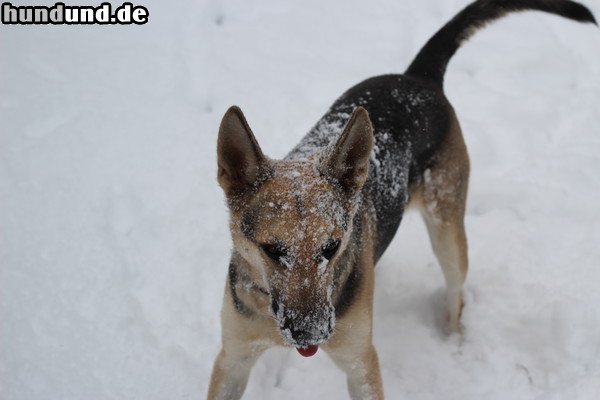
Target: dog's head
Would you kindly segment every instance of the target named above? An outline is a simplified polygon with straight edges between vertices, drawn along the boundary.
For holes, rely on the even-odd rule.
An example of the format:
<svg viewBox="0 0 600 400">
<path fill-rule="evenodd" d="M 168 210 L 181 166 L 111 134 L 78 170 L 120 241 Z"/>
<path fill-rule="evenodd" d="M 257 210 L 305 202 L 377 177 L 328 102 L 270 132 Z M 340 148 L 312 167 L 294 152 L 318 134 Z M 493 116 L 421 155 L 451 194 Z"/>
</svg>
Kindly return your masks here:
<svg viewBox="0 0 600 400">
<path fill-rule="evenodd" d="M 358 206 L 361 189 L 366 179 L 373 140 L 372 128 L 366 111 L 362 107 L 355 110 L 341 135 L 335 144 L 301 161 L 272 160 L 264 156 L 240 109 L 234 106 L 227 111 L 221 123 L 218 141 L 218 180 L 226 195 L 231 217 L 230 224 L 235 250 L 249 265 L 248 276 L 269 293 L 271 304 L 270 309 L 285 343 L 299 348 L 325 343 L 332 335 L 335 324 L 335 311 L 332 299 L 335 266 L 341 261 L 351 235 L 353 218 Z"/>
</svg>

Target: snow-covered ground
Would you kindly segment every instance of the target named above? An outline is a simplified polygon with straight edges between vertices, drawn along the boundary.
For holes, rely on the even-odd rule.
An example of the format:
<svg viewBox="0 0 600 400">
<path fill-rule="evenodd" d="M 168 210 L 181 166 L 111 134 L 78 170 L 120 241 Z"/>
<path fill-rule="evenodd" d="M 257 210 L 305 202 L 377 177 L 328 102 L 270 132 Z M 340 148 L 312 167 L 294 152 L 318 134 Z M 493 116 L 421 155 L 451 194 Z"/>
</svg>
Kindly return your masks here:
<svg viewBox="0 0 600 400">
<path fill-rule="evenodd" d="M 224 198 L 216 182 L 216 132 L 223 113 L 232 103 L 242 107 L 264 150 L 271 157 L 282 157 L 346 88 L 371 75 L 403 71 L 425 40 L 469 0 L 367 1 L 198 0 L 173 2 L 147 1 L 149 24 L 142 26 L 0 26 L 0 400 L 202 399 L 207 391 L 212 362 L 220 347 L 219 314 L 230 246 Z M 467 220 L 471 267 L 465 290 L 464 336 L 446 337 L 439 328 L 443 280 L 418 215 L 409 214 L 377 269 L 374 330 L 388 399 L 596 399 L 600 388 L 600 28 L 530 11 L 509 17 L 483 30 L 458 52 L 447 72 L 446 91 L 460 118 L 473 162 Z M 272 349 L 261 358 L 252 372 L 245 399 L 347 399 L 345 378 L 322 351 L 308 360 L 289 349 Z M 586 0 L 586 4 L 600 17 L 600 0 Z"/>
</svg>

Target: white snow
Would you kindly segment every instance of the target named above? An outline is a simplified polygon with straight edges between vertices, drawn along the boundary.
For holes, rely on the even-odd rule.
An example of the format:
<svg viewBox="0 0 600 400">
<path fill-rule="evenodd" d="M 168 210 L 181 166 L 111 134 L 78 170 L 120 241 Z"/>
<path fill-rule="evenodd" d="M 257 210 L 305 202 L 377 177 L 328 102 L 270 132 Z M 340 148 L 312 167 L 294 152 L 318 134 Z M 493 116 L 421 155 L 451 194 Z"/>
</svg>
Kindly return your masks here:
<svg viewBox="0 0 600 400">
<path fill-rule="evenodd" d="M 359 2 L 354 1 L 146 1 L 150 22 L 143 26 L 0 26 L 0 400 L 200 399 L 206 395 L 213 360 L 220 347 L 219 314 L 231 246 L 224 199 L 216 181 L 216 134 L 222 114 L 232 103 L 241 106 L 266 155 L 283 158 L 344 90 L 369 76 L 404 70 L 423 42 L 469 1 L 445 0 Z M 530 11 L 508 17 L 479 32 L 449 63 L 445 89 L 459 116 L 473 163 L 466 225 L 470 242 L 470 273 L 465 287 L 464 336 L 446 337 L 442 332 L 443 276 L 430 249 L 425 229 L 417 215 L 409 214 L 377 268 L 374 329 L 387 399 L 594 399 L 600 390 L 600 106 L 600 28 Z M 279 348 L 262 355 L 251 375 L 245 399 L 347 399 L 345 378 L 323 351 L 304 359 L 293 349 Z M 586 0 L 586 4 L 600 17 L 600 1 Z"/>
</svg>

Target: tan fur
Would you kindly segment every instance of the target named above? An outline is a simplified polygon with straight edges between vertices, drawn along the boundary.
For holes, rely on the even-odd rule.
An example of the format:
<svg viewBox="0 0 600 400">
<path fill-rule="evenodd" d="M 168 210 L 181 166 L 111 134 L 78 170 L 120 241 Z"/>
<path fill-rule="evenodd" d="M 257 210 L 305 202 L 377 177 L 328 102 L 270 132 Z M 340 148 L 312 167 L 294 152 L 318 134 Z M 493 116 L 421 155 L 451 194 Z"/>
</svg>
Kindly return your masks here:
<svg viewBox="0 0 600 400">
<path fill-rule="evenodd" d="M 421 50 L 404 75 L 392 74 L 369 78 L 346 91 L 289 154 L 286 160 L 274 161 L 264 155 L 241 110 L 234 105 L 227 111 L 221 122 L 217 144 L 218 181 L 225 193 L 230 213 L 230 228 L 234 246 L 231 259 L 221 315 L 223 347 L 214 364 L 208 399 L 234 400 L 242 397 L 252 366 L 268 347 L 279 345 L 294 347 L 307 356 L 320 345 L 346 374 L 349 392 L 353 400 L 384 399 L 377 353 L 372 343 L 374 264 L 392 240 L 406 206 L 419 209 L 426 225 L 433 250 L 441 266 L 446 282 L 446 308 L 449 332 L 461 333 L 462 289 L 468 269 L 468 249 L 464 223 L 470 164 L 466 148 L 456 116 L 443 93 L 443 79 L 448 62 L 460 45 L 485 24 L 510 12 L 528 9 L 538 9 L 582 22 L 596 22 L 589 10 L 576 2 L 515 1 L 506 6 L 499 1 L 480 0 L 469 5 L 436 33 Z M 335 143 L 327 143 L 338 133 L 351 111 L 349 120 Z M 369 109 L 377 129 L 375 146 L 371 120 L 364 106 Z"/>
<path fill-rule="evenodd" d="M 455 115 L 452 112 L 452 121 L 449 134 L 445 143 L 440 147 L 434 164 L 424 172 L 423 176 L 409 188 L 410 192 L 410 198 L 409 207 L 415 207 L 420 211 L 428 230 L 433 250 L 442 268 L 447 284 L 447 304 L 448 328 L 451 333 L 457 333 L 461 332 L 460 323 L 460 314 L 463 306 L 461 291 L 468 269 L 468 250 L 464 222 L 470 165 L 468 155 L 460 127 Z"/>
<path fill-rule="evenodd" d="M 291 339 L 282 332 L 281 321 L 272 308 L 272 292 L 267 296 L 267 290 L 283 293 L 280 307 L 293 310 L 293 315 L 311 316 L 327 308 L 326 299 L 335 305 L 344 295 L 344 284 L 353 272 L 360 274 L 359 285 L 353 288 L 349 306 L 335 321 L 335 331 L 319 344 L 346 374 L 351 399 L 383 399 L 383 389 L 377 353 L 372 343 L 372 335 L 375 246 L 377 242 L 376 214 L 370 198 L 363 197 L 359 204 L 353 193 L 363 185 L 372 139 L 368 117 L 360 111 L 356 111 L 332 154 L 316 154 L 315 159 L 304 161 L 268 161 L 262 154 L 241 113 L 234 110 L 226 126 L 234 126 L 245 131 L 232 134 L 237 139 L 248 138 L 244 144 L 220 139 L 223 144 L 244 152 L 244 164 L 252 166 L 254 180 L 262 173 L 269 176 L 256 190 L 248 185 L 248 176 L 236 170 L 236 162 L 221 154 L 219 180 L 227 195 L 231 216 L 230 225 L 235 250 L 231 261 L 239 276 L 226 286 L 221 318 L 223 348 L 215 361 L 208 399 L 239 399 L 244 391 L 251 368 L 263 351 L 272 346 L 289 345 Z M 453 114 L 453 120 L 446 141 L 438 149 L 434 162 L 409 189 L 410 204 L 420 209 L 428 228 L 433 248 L 442 266 L 447 283 L 447 306 L 450 332 L 460 332 L 461 290 L 467 271 L 467 247 L 463 224 L 469 167 L 468 157 L 458 122 Z M 261 245 L 281 242 L 294 254 L 293 265 L 286 266 L 269 260 Z M 315 256 L 330 238 L 340 238 L 339 250 L 323 270 Z M 351 229 L 346 229 L 339 212 L 344 210 L 351 221 L 361 203 L 360 237 L 354 237 Z M 335 174 L 342 183 L 341 188 L 332 184 L 326 173 Z M 244 224 L 252 227 L 244 231 Z M 235 303 L 236 298 L 243 308 Z"/>
<path fill-rule="evenodd" d="M 366 213 L 363 218 L 366 226 L 362 251 L 359 256 L 359 261 L 364 280 L 355 301 L 350 309 L 337 323 L 336 333 L 328 343 L 321 347 L 330 355 L 333 360 L 347 375 L 348 389 L 352 400 L 367 399 L 379 400 L 384 398 L 382 382 L 377 353 L 372 343 L 373 298 L 374 291 L 373 239 L 375 235 L 373 215 Z"/>
<path fill-rule="evenodd" d="M 231 262 L 235 269 L 235 278 L 230 274 L 225 290 L 221 319 L 223 348 L 215 361 L 208 399 L 236 399 L 242 396 L 252 366 L 265 349 L 275 345 L 288 345 L 295 339 L 284 334 L 285 322 L 272 307 L 274 290 L 281 298 L 277 306 L 301 317 L 298 325 L 303 325 L 305 317 L 320 324 L 326 323 L 333 309 L 331 305 L 348 295 L 344 291 L 345 285 L 357 272 L 359 277 L 344 312 L 335 321 L 335 330 L 328 335 L 321 333 L 314 337 L 347 374 L 349 391 L 353 399 L 383 399 L 383 394 L 377 355 L 372 343 L 372 315 L 374 267 L 375 214 L 364 212 L 360 219 L 361 238 L 353 237 L 352 222 L 359 206 L 372 210 L 357 194 L 366 179 L 373 138 L 371 125 L 364 108 L 356 110 L 332 152 L 316 154 L 313 159 L 304 161 L 286 161 L 266 160 L 239 109 L 233 107 L 224 117 L 219 136 L 219 182 L 227 195 L 231 217 L 230 224 L 235 251 Z M 277 263 L 268 258 L 264 245 L 282 243 L 292 256 Z M 338 249 L 327 261 L 320 255 L 325 245 L 333 240 L 340 243 Z M 270 178 L 260 183 L 261 174 Z"/>
<path fill-rule="evenodd" d="M 364 219 L 367 227 L 363 249 L 358 256 L 363 277 L 362 284 L 352 305 L 346 314 L 337 321 L 335 335 L 321 348 L 329 354 L 337 365 L 347 374 L 349 391 L 352 399 L 384 399 L 383 390 L 377 354 L 372 342 L 372 321 L 374 281 L 374 270 L 371 238 L 374 236 L 374 223 L 372 214 L 364 214 Z M 248 373 L 257 359 L 267 348 L 277 345 L 284 345 L 271 316 L 268 311 L 268 304 L 260 294 L 254 291 L 244 291 L 244 300 L 260 309 L 261 313 L 254 316 L 252 324 L 248 324 L 248 320 L 237 312 L 230 301 L 231 291 L 226 287 L 222 311 L 223 331 L 223 348 L 232 349 L 228 354 L 223 349 L 215 362 L 208 399 L 224 399 L 239 398 L 245 387 Z M 220 389 L 236 379 L 232 375 L 246 376 L 243 382 L 224 391 Z"/>
</svg>

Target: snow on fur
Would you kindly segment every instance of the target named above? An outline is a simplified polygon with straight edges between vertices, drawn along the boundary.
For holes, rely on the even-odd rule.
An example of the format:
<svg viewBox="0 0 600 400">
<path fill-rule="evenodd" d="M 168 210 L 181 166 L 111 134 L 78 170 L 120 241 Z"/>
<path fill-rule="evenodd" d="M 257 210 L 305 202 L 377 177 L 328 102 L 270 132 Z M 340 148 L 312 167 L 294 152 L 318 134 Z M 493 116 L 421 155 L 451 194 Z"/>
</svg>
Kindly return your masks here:
<svg viewBox="0 0 600 400">
<path fill-rule="evenodd" d="M 344 90 L 367 77 L 403 70 L 430 35 L 469 1 L 386 1 L 378 2 L 236 0 L 227 2 L 184 1 L 173 7 L 169 2 L 147 1 L 151 19 L 145 26 L 0 26 L 0 118 L 2 122 L 0 157 L 0 395 L 3 400 L 137 399 L 202 398 L 207 390 L 212 363 L 220 346 L 219 314 L 231 245 L 223 196 L 216 182 L 216 134 L 222 114 L 232 103 L 242 107 L 265 153 L 277 159 L 286 155 Z M 600 61 L 598 28 L 530 11 L 509 17 L 481 31 L 451 60 L 446 77 L 446 94 L 456 109 L 473 163 L 466 221 L 470 247 L 470 272 L 465 289 L 464 334 L 462 338 L 443 336 L 443 279 L 420 220 L 410 213 L 377 268 L 373 333 L 388 398 L 593 399 L 600 390 L 600 268 L 600 210 L 596 204 L 600 194 Z M 346 397 L 345 377 L 322 351 L 307 360 L 290 349 L 271 349 L 260 358 L 251 376 L 244 399 L 326 399 Z M 598 17 L 600 6 L 597 0 L 584 1 Z"/>
</svg>

